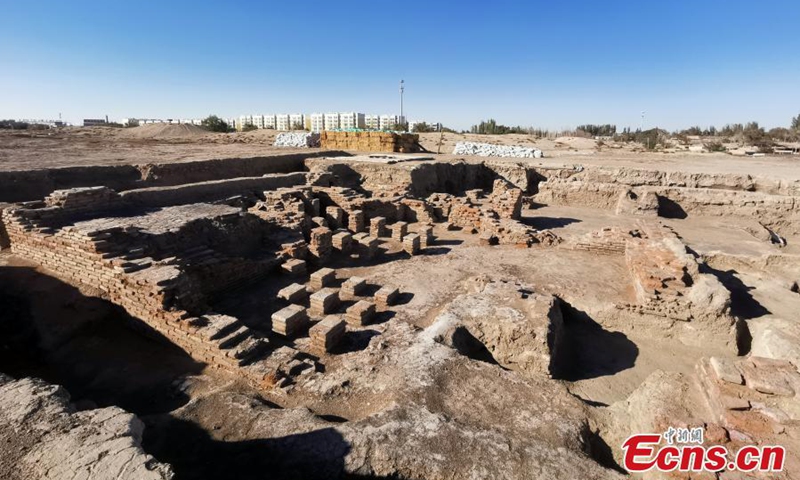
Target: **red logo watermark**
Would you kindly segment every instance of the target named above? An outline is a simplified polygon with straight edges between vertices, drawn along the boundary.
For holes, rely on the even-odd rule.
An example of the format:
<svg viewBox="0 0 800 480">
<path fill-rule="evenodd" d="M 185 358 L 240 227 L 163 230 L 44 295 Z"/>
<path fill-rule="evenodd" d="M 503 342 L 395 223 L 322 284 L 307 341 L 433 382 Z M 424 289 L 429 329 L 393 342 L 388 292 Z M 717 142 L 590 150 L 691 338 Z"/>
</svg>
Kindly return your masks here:
<svg viewBox="0 0 800 480">
<path fill-rule="evenodd" d="M 678 471 L 683 472 L 719 472 L 724 470 L 748 472 L 779 472 L 783 470 L 786 453 L 783 446 L 744 446 L 730 453 L 724 445 L 703 446 L 703 428 L 688 429 L 684 428 L 670 428 L 667 432 L 660 434 L 636 434 L 627 438 L 622 447 L 624 453 L 623 466 L 630 473 L 646 472 L 654 469 L 664 472 Z M 666 440 L 666 445 L 660 445 L 662 439 Z"/>
</svg>

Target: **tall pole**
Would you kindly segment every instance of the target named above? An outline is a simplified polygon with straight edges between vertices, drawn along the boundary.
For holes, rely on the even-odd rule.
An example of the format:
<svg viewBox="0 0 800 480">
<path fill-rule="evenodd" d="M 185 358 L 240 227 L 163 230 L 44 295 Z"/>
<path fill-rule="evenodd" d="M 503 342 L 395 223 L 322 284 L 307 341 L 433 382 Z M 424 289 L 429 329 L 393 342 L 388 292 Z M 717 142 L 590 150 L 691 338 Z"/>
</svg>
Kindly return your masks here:
<svg viewBox="0 0 800 480">
<path fill-rule="evenodd" d="M 404 117 L 403 101 L 404 87 L 404 80 L 401 79 L 400 84 L 400 102 L 401 110 L 400 108 L 401 113 L 400 117 Z"/>
</svg>

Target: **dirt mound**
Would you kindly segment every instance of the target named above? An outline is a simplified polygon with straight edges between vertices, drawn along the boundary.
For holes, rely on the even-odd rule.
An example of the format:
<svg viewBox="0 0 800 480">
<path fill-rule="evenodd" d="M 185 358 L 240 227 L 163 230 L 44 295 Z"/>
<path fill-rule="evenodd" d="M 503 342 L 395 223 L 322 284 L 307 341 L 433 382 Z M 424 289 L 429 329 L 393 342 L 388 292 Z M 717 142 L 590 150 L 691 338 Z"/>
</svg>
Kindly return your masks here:
<svg viewBox="0 0 800 480">
<path fill-rule="evenodd" d="M 118 135 L 125 138 L 148 139 L 195 139 L 202 136 L 211 135 L 212 133 L 198 126 L 189 124 L 150 124 L 124 129 Z"/>
</svg>

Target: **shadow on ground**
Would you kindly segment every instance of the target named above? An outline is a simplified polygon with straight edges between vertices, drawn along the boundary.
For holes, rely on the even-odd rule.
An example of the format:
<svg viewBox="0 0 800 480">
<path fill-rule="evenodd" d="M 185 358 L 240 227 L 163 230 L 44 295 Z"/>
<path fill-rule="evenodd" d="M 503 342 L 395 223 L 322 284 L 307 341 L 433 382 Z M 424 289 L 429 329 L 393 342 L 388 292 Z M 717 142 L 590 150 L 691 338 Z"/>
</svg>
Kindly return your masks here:
<svg viewBox="0 0 800 480">
<path fill-rule="evenodd" d="M 701 264 L 701 272 L 714 275 L 731 293 L 731 312 L 735 317 L 746 320 L 770 314 L 771 312 L 763 306 L 754 298 L 750 292 L 756 288 L 747 285 L 738 277 L 736 270 L 730 270 L 724 271 L 715 269 L 705 264 Z"/>
<path fill-rule="evenodd" d="M 204 367 L 174 345 L 147 337 L 128 327 L 140 321 L 131 317 L 120 307 L 99 298 L 86 296 L 72 286 L 29 267 L 0 267 L 0 371 L 16 378 L 34 376 L 65 387 L 74 401 L 87 407 L 116 405 L 137 414 L 171 411 L 189 400 L 184 395 L 176 392 L 172 383 L 186 376 L 200 373 Z"/>
<path fill-rule="evenodd" d="M 325 428 L 309 432 L 274 438 L 230 442 L 214 439 L 207 432 L 189 421 L 162 416 L 148 419 L 144 435 L 144 445 L 146 450 L 160 460 L 171 464 L 176 474 L 175 480 L 259 479 L 303 479 L 307 480 L 324 479 L 392 478 L 351 475 L 345 474 L 345 458 L 350 452 L 351 446 L 335 428 Z"/>
<path fill-rule="evenodd" d="M 571 224 L 582 222 L 579 219 L 563 217 L 552 217 L 534 216 L 532 217 L 522 217 L 521 222 L 528 226 L 532 227 L 538 230 L 555 229 L 562 228 Z"/>
<path fill-rule="evenodd" d="M 586 313 L 561 300 L 561 309 L 564 320 L 565 331 L 563 349 L 556 359 L 553 377 L 569 381 L 583 380 L 612 375 L 633 367 L 639 354 L 639 349 L 624 333 L 607 331 Z"/>
</svg>

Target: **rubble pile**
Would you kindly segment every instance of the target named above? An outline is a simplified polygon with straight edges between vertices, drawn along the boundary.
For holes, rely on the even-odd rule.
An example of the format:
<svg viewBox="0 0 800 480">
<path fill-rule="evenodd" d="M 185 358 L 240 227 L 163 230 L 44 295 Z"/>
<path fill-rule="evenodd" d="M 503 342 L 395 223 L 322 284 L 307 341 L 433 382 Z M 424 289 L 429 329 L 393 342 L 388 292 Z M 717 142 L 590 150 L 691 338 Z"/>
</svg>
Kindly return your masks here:
<svg viewBox="0 0 800 480">
<path fill-rule="evenodd" d="M 455 147 L 453 153 L 455 155 L 481 156 L 484 157 L 503 157 L 526 158 L 543 158 L 543 151 L 530 147 L 496 145 L 484 143 L 464 142 L 458 142 Z"/>
<path fill-rule="evenodd" d="M 277 135 L 274 144 L 275 147 L 304 148 L 315 148 L 320 146 L 320 134 L 311 132 L 282 132 Z"/>
</svg>

